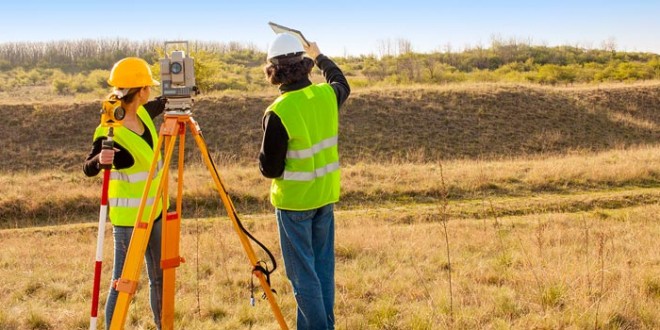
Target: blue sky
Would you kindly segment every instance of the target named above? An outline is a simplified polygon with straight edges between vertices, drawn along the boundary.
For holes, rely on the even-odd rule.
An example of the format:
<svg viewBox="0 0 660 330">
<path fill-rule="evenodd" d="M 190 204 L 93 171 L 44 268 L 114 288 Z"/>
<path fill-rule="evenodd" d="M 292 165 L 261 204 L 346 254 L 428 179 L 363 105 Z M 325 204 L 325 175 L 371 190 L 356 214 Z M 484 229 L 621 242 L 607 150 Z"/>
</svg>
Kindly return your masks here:
<svg viewBox="0 0 660 330">
<path fill-rule="evenodd" d="M 419 0 L 397 1 L 272 1 L 251 0 L 215 1 L 189 0 L 173 1 L 129 0 L 125 1 L 61 0 L 14 0 L 3 2 L 0 23 L 0 42 L 65 40 L 91 38 L 126 38 L 132 40 L 171 40 L 175 39 L 251 43 L 265 51 L 274 36 L 266 22 L 272 21 L 301 30 L 309 40 L 316 41 L 323 52 L 329 55 L 379 54 L 379 45 L 388 40 L 407 39 L 415 51 L 426 52 L 445 49 L 448 44 L 455 50 L 477 45 L 489 46 L 494 35 L 506 39 L 530 40 L 534 44 L 557 45 L 566 44 L 597 48 L 606 40 L 614 40 L 618 50 L 660 52 L 660 1 L 635 0 L 623 1 L 563 1 L 515 1 L 511 0 L 493 1 L 474 0 L 468 1 L 427 1 Z"/>
</svg>

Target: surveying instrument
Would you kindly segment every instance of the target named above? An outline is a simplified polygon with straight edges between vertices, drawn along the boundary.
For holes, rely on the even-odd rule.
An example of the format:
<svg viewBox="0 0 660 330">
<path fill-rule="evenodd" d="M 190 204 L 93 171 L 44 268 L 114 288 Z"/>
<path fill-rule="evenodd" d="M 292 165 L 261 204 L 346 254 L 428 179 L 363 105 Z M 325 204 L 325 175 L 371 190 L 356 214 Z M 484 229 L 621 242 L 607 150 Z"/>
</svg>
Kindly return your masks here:
<svg viewBox="0 0 660 330">
<path fill-rule="evenodd" d="M 162 96 L 167 98 L 163 123 L 160 128 L 159 135 L 149 173 L 140 202 L 135 225 L 128 249 L 121 276 L 113 285 L 119 293 L 109 329 L 120 330 L 124 328 L 129 305 L 136 291 L 145 253 L 158 207 L 152 207 L 147 223 L 141 221 L 147 201 L 148 193 L 152 184 L 157 184 L 156 203 L 162 203 L 162 236 L 161 267 L 163 271 L 163 296 L 161 316 L 162 329 L 169 330 L 174 329 L 174 304 L 176 269 L 184 260 L 179 254 L 179 245 L 182 205 L 185 137 L 186 129 L 189 128 L 201 153 L 204 162 L 212 177 L 223 204 L 251 264 L 252 274 L 258 278 L 267 300 L 282 330 L 288 328 L 270 287 L 269 274 L 276 269 L 275 260 L 271 252 L 245 229 L 238 218 L 236 211 L 223 182 L 209 153 L 199 124 L 192 118 L 193 98 L 197 93 L 194 71 L 194 61 L 189 55 L 188 41 L 166 41 L 165 46 L 165 57 L 160 60 Z M 178 183 L 176 199 L 176 211 L 167 212 L 169 167 L 177 138 L 179 138 L 178 159 Z M 273 264 L 273 269 L 268 271 L 264 261 L 258 260 L 248 238 L 258 244 L 269 256 Z M 159 182 L 153 182 L 156 172 L 161 146 L 165 149 L 161 178 Z M 185 44 L 186 51 L 176 50 L 167 56 L 167 46 Z"/>
</svg>

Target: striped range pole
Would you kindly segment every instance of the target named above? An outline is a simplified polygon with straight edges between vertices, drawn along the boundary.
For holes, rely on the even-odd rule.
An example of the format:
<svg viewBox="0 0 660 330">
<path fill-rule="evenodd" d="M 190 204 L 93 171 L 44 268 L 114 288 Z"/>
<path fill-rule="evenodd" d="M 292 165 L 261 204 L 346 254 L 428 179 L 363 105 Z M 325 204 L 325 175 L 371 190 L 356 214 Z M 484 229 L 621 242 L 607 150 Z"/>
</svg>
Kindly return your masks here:
<svg viewBox="0 0 660 330">
<path fill-rule="evenodd" d="M 102 263 L 104 238 L 105 234 L 105 224 L 107 220 L 108 212 L 108 191 L 111 169 L 111 165 L 107 166 L 100 165 L 104 168 L 103 175 L 103 179 L 101 201 L 97 237 L 96 255 L 95 260 L 94 277 L 92 297 L 91 315 L 90 322 L 90 330 L 95 330 L 97 327 L 97 321 L 99 297 Z M 113 127 L 110 126 L 107 140 L 103 142 L 103 149 L 113 148 Z"/>
</svg>

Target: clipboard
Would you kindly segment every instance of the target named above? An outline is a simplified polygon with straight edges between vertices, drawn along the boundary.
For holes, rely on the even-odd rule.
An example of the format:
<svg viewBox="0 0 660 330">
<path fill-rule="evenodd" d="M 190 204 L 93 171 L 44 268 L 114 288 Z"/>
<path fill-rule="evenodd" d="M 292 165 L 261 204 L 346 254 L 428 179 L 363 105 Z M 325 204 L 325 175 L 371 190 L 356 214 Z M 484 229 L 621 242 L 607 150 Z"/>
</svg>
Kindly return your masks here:
<svg viewBox="0 0 660 330">
<path fill-rule="evenodd" d="M 299 30 L 297 30 L 290 28 L 271 22 L 267 23 L 269 24 L 272 30 L 276 33 L 287 33 L 291 34 L 301 41 L 301 43 L 307 47 L 309 47 L 310 43 L 303 35 Z"/>
</svg>

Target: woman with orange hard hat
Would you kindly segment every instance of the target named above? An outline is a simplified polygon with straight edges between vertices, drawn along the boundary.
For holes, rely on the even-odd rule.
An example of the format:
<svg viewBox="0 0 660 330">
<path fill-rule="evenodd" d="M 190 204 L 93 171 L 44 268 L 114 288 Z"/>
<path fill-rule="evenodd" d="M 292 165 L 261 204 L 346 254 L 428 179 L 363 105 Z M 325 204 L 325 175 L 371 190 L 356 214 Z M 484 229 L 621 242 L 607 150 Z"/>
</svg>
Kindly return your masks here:
<svg viewBox="0 0 660 330">
<path fill-rule="evenodd" d="M 126 111 L 122 126 L 114 127 L 114 149 L 103 149 L 102 146 L 108 135 L 108 128 L 100 125 L 96 128 L 91 151 L 84 162 L 83 171 L 88 176 L 96 176 L 101 170 L 102 165 L 112 165 L 108 190 L 109 217 L 113 226 L 114 256 L 112 283 L 120 278 L 137 215 L 142 195 L 155 152 L 159 152 L 159 164 L 153 181 L 158 183 L 161 174 L 162 162 L 159 150 L 153 150 L 158 141 L 158 134 L 152 120 L 164 111 L 166 100 L 158 98 L 148 103 L 152 86 L 156 86 L 160 83 L 153 79 L 148 63 L 141 58 L 127 57 L 114 64 L 107 83 L 114 88 L 109 98 L 121 101 L 121 107 Z M 161 199 L 156 196 L 157 185 L 151 185 L 141 222 L 153 221 L 153 227 L 145 254 L 145 259 L 150 285 L 150 302 L 156 328 L 161 329 L 160 320 L 162 301 L 162 270 L 160 266 L 161 252 L 161 221 L 162 207 Z M 105 309 L 105 328 L 109 328 L 119 292 L 111 285 Z M 148 219 L 153 207 L 157 207 L 155 219 Z"/>
</svg>

